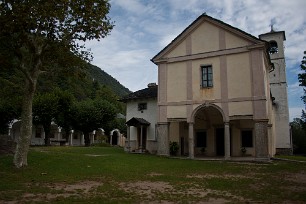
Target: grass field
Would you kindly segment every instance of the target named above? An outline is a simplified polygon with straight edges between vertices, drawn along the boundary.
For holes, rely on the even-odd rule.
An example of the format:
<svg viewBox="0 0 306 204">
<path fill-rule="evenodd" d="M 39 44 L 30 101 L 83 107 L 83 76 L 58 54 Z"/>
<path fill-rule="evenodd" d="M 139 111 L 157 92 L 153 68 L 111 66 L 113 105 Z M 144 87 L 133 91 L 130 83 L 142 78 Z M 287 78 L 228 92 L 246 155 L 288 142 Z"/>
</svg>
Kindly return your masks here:
<svg viewBox="0 0 306 204">
<path fill-rule="evenodd" d="M 279 203 L 306 202 L 306 163 L 279 161 L 274 161 L 270 163 L 244 163 L 217 161 L 200 161 L 184 159 L 175 159 L 149 155 L 131 154 L 125 153 L 121 148 L 105 147 L 35 147 L 30 150 L 28 159 L 29 166 L 23 169 L 15 169 L 12 164 L 12 155 L 0 156 L 0 203 L 42 203 L 46 202 L 59 203 L 70 203 L 74 202 L 85 203 L 218 203 L 273 202 Z"/>
</svg>

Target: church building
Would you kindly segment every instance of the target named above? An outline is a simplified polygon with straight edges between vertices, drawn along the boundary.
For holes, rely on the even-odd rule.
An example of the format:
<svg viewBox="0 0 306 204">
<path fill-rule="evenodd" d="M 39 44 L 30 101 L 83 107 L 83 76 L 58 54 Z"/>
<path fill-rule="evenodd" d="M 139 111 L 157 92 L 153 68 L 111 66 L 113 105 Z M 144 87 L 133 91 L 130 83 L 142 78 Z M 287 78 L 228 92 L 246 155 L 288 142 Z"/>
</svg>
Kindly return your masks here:
<svg viewBox="0 0 306 204">
<path fill-rule="evenodd" d="M 158 77 L 158 85 L 151 84 L 148 88 L 135 92 L 123 98 L 123 102 L 127 103 L 127 118 L 128 134 L 126 150 L 143 152 L 147 151 L 161 155 L 170 155 L 169 144 L 175 141 L 179 148 L 176 156 L 186 156 L 190 158 L 217 157 L 227 160 L 236 157 L 246 156 L 258 160 L 266 160 L 278 153 L 290 153 L 292 145 L 290 135 L 285 60 L 284 51 L 285 31 L 273 31 L 261 35 L 257 38 L 239 29 L 207 15 L 203 13 L 168 45 L 150 60 L 157 65 Z"/>
</svg>

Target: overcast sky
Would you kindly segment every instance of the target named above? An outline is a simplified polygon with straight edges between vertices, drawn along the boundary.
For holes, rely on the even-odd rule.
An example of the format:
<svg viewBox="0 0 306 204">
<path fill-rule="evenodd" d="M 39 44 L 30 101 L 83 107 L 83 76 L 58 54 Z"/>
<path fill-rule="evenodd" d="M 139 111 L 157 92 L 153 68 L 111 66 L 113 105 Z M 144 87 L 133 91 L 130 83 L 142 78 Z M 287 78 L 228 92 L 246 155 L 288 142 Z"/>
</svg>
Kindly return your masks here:
<svg viewBox="0 0 306 204">
<path fill-rule="evenodd" d="M 132 91 L 136 91 L 147 87 L 147 83 L 157 82 L 157 66 L 149 60 L 154 56 L 168 44 L 190 24 L 199 16 L 204 13 L 242 30 L 256 37 L 260 34 L 270 32 L 270 24 L 274 24 L 274 30 L 286 32 L 285 50 L 287 70 L 288 92 L 290 119 L 301 116 L 301 111 L 304 106 L 300 98 L 303 94 L 303 89 L 298 86 L 298 82 L 297 75 L 300 71 L 300 65 L 306 46 L 306 0 L 191 0 L 111 0 L 111 10 L 109 15 L 114 22 L 115 26 L 110 35 L 98 42 L 92 41 L 87 44 L 87 48 L 90 48 L 94 56 L 92 63 L 102 69 L 115 78 L 123 85 Z"/>
</svg>

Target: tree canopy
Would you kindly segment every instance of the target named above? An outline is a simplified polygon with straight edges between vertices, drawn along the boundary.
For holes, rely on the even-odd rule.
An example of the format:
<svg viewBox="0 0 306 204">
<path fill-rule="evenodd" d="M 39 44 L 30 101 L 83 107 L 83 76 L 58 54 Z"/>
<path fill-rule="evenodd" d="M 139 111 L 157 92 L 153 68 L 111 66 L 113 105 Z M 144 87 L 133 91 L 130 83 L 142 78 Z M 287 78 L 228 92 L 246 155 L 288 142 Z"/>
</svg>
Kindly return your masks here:
<svg viewBox="0 0 306 204">
<path fill-rule="evenodd" d="M 84 50 L 84 45 L 80 43 L 87 40 L 100 39 L 106 37 L 113 28 L 113 24 L 108 16 L 110 5 L 107 0 L 76 0 L 72 1 L 68 0 L 58 0 L 54 1 L 44 0 L 2 0 L 0 3 L 0 41 L 6 38 L 10 38 L 10 52 L 14 54 L 13 65 L 22 73 L 23 83 L 23 96 L 21 108 L 21 133 L 18 141 L 14 159 L 15 166 L 19 168 L 27 165 L 27 157 L 32 131 L 32 105 L 38 79 L 40 74 L 51 70 L 56 72 L 58 65 L 67 65 L 68 63 L 78 61 L 77 59 L 82 59 L 91 60 L 91 55 L 89 51 Z"/>
<path fill-rule="evenodd" d="M 305 154 L 306 152 L 306 114 L 305 110 L 302 110 L 302 113 L 301 118 L 295 118 L 291 124 L 292 130 L 292 135 L 294 147 L 294 153 L 296 153 L 301 154 L 301 153 Z M 306 106 L 306 88 L 305 90 L 306 84 L 306 51 L 304 51 L 304 54 L 300 67 L 303 72 L 299 74 L 298 73 L 299 85 L 303 87 L 304 93 L 304 94 L 301 98 Z"/>
<path fill-rule="evenodd" d="M 74 128 L 83 132 L 85 141 L 85 145 L 88 146 L 90 143 L 89 137 L 89 133 L 102 127 L 108 128 L 106 127 L 110 125 L 110 123 L 114 121 L 116 116 L 116 109 L 112 104 L 105 100 L 96 100 L 88 99 L 74 104 L 73 112 L 72 114 L 74 119 L 73 126 Z"/>
<path fill-rule="evenodd" d="M 299 74 L 298 75 L 299 83 L 300 83 L 299 85 L 303 87 L 304 93 L 305 94 L 301 97 L 305 105 L 306 105 L 306 88 L 305 90 L 306 84 L 306 51 L 304 51 L 304 55 L 302 60 L 301 63 L 300 67 L 303 72 Z M 306 114 L 305 110 L 302 110 L 302 114 L 301 118 L 304 123 L 306 124 Z"/>
</svg>

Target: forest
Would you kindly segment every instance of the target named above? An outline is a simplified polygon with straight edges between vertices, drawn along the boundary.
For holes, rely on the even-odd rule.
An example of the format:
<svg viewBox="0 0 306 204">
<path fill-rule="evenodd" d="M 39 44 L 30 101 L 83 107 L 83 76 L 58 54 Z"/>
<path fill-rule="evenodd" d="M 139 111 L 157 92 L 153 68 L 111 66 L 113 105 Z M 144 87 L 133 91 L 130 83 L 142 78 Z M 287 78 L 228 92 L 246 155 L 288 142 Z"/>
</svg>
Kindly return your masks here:
<svg viewBox="0 0 306 204">
<path fill-rule="evenodd" d="M 43 125 L 46 132 L 49 132 L 50 125 L 52 121 L 67 130 L 71 129 L 91 131 L 99 127 L 105 129 L 106 135 L 112 128 L 118 128 L 120 131 L 125 132 L 124 119 L 116 118 L 117 113 L 125 114 L 125 104 L 118 101 L 119 98 L 131 92 L 115 79 L 100 68 L 89 63 L 68 52 L 67 56 L 73 58 L 73 64 L 65 67 L 50 61 L 49 67 L 56 67 L 56 71 L 51 71 L 54 69 L 49 69 L 39 77 L 33 103 L 33 124 L 38 124 Z M 21 104 L 24 82 L 21 71 L 14 67 L 14 60 L 10 54 L 9 44 L 8 41 L 2 40 L 0 50 L 1 54 L 0 91 L 0 133 L 3 134 L 7 133 L 9 124 L 15 119 L 20 119 L 21 111 Z M 49 144 L 48 137 L 45 144 Z M 85 136 L 85 143 L 89 143 L 87 142 Z"/>
</svg>

